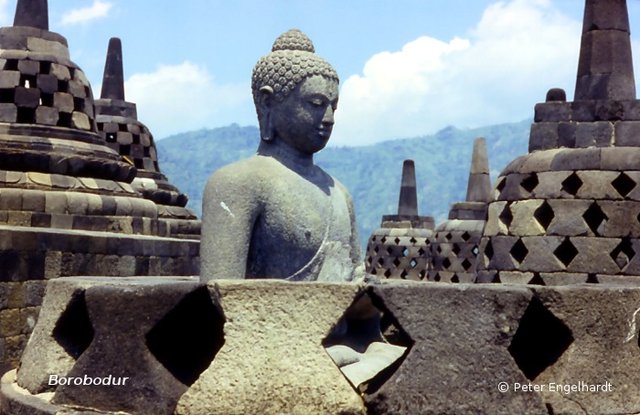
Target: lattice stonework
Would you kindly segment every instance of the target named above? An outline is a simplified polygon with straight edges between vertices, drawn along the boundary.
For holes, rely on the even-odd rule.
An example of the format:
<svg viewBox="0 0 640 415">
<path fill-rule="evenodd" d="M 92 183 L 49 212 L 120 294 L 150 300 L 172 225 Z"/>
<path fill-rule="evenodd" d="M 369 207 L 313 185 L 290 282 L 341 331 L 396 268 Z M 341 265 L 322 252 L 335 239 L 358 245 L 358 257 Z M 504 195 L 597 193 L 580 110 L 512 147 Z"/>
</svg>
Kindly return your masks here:
<svg viewBox="0 0 640 415">
<path fill-rule="evenodd" d="M 485 221 L 477 220 L 449 220 L 437 228 L 432 248 L 433 266 L 429 273 L 429 280 L 438 282 L 471 283 L 475 281 L 476 265 L 482 231 Z"/>
<path fill-rule="evenodd" d="M 370 238 L 368 243 L 365 263 L 367 272 L 382 278 L 394 278 L 416 280 L 425 280 L 430 266 L 431 254 L 431 239 L 433 235 L 433 231 L 426 229 L 394 228 L 382 228 L 375 231 Z"/>
<path fill-rule="evenodd" d="M 553 284 L 612 282 L 622 281 L 623 277 L 640 276 L 640 221 L 640 167 L 635 160 L 640 159 L 640 147 L 614 148 L 560 149 L 534 152 L 513 162 L 498 180 L 494 195 L 495 201 L 489 205 L 488 219 L 480 249 L 482 254 L 479 275 L 481 281 Z M 539 171 L 527 173 L 516 170 L 525 163 L 538 166 Z"/>
<path fill-rule="evenodd" d="M 152 172 L 159 172 L 158 160 L 152 135 L 146 126 L 131 118 L 97 115 L 97 127 L 99 132 L 109 147 L 113 149 L 123 156 L 127 157 L 138 169 L 143 169 Z"/>
<path fill-rule="evenodd" d="M 23 51 L 0 50 L 0 68 L 2 72 L 0 79 L 0 122 L 23 124 L 34 124 L 72 128 L 87 131 L 95 130 L 93 99 L 91 88 L 84 74 L 74 63 L 61 57 L 33 54 L 26 58 Z"/>
</svg>

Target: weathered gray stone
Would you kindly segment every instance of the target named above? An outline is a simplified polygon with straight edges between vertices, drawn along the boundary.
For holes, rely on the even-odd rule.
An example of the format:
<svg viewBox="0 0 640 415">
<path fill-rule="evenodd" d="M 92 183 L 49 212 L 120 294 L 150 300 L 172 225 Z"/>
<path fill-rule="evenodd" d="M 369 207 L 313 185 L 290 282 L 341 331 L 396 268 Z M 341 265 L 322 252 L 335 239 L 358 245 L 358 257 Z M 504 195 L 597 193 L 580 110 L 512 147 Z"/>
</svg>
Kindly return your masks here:
<svg viewBox="0 0 640 415">
<path fill-rule="evenodd" d="M 615 123 L 615 138 L 614 142 L 616 146 L 640 146 L 640 121 L 623 121 Z"/>
<path fill-rule="evenodd" d="M 558 147 L 558 122 L 544 122 L 536 122 L 531 125 L 529 148 L 529 153 L 538 150 L 544 150 Z"/>
<path fill-rule="evenodd" d="M 210 290 L 219 293 L 226 321 L 224 345 L 210 366 L 181 398 L 175 414 L 186 415 L 223 415 L 261 413 L 290 413 L 295 414 L 322 413 L 364 414 L 364 406 L 358 395 L 323 348 L 322 341 L 354 299 L 359 289 L 356 285 L 349 284 L 293 283 L 281 281 L 241 281 L 235 282 L 220 280 L 210 284 Z"/>
<path fill-rule="evenodd" d="M 595 122 L 587 122 L 589 123 L 581 122 L 576 124 L 576 130 L 575 134 L 576 140 L 576 147 L 603 147 L 610 146 L 613 142 L 613 123 L 606 121 L 599 121 Z"/>
<path fill-rule="evenodd" d="M 541 398 L 535 394 L 511 392 L 503 393 L 498 392 L 498 383 L 528 382 L 509 353 L 508 347 L 531 297 L 531 291 L 522 288 L 491 286 L 445 285 L 423 285 L 407 283 L 387 283 L 371 289 L 414 343 L 405 360 L 376 393 L 365 395 L 369 414 L 425 414 L 432 413 L 465 414 L 488 413 L 497 414 L 534 413 L 547 414 Z M 457 310 L 457 315 L 475 315 L 474 319 L 452 319 L 448 311 L 453 307 Z M 477 371 L 479 360 L 484 369 Z"/>
<path fill-rule="evenodd" d="M 543 122 L 548 122 L 571 121 L 571 104 L 566 102 L 553 101 L 551 102 L 539 103 L 535 105 L 535 111 L 534 120 L 536 123 Z"/>
<path fill-rule="evenodd" d="M 201 279 L 268 277 L 295 280 L 351 280 L 360 261 L 353 205 L 347 189 L 313 163 L 313 155 L 326 145 L 334 124 L 333 114 L 338 100 L 337 75 L 329 64 L 315 55 L 309 39 L 298 30 L 292 30 L 280 36 L 273 45 L 278 55 L 270 54 L 260 60 L 256 66 L 252 87 L 260 125 L 262 139 L 256 156 L 222 168 L 211 176 L 204 191 L 201 255 Z M 280 58 L 303 63 L 300 73 L 287 72 L 282 81 L 274 68 Z M 311 96 L 323 96 L 321 106 L 310 113 L 304 103 Z M 291 52 L 301 44 L 303 49 Z"/>
</svg>

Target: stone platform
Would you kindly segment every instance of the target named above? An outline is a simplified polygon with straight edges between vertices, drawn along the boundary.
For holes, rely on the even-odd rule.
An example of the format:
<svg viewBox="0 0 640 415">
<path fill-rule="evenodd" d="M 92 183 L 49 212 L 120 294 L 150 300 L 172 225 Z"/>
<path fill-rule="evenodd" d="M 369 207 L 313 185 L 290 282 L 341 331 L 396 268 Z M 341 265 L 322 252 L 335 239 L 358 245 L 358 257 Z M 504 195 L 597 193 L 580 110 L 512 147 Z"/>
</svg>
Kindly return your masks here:
<svg viewBox="0 0 640 415">
<path fill-rule="evenodd" d="M 20 368 L 3 376 L 0 397 L 0 413 L 16 415 L 92 413 L 169 414 L 477 414 L 627 414 L 640 412 L 640 344 L 637 320 L 640 308 L 640 288 L 603 285 L 554 286 L 438 284 L 391 280 L 375 285 L 348 283 L 293 283 L 276 280 L 215 281 L 206 285 L 190 277 L 156 278 L 106 278 L 74 277 L 52 280 L 47 287 L 42 314 L 23 356 Z M 112 385 L 50 385 L 50 376 L 109 380 Z M 370 353 L 374 346 L 405 351 L 399 356 L 380 364 L 382 354 Z M 352 352 L 353 360 L 336 363 L 335 348 Z M 379 335 L 371 336 L 373 326 Z"/>
</svg>

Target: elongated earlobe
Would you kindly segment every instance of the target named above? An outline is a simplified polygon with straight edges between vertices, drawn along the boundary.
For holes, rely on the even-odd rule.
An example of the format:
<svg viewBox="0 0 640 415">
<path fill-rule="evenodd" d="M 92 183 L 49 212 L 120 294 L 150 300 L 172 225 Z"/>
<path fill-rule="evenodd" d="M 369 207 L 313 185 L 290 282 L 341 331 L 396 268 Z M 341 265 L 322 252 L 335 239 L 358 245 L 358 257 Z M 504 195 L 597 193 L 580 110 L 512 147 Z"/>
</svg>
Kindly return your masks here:
<svg viewBox="0 0 640 415">
<path fill-rule="evenodd" d="M 260 104 L 262 116 L 261 115 L 260 126 L 261 139 L 266 142 L 271 142 L 274 138 L 274 131 L 271 120 L 271 101 L 274 93 L 273 89 L 269 86 L 264 86 L 260 88 Z"/>
</svg>

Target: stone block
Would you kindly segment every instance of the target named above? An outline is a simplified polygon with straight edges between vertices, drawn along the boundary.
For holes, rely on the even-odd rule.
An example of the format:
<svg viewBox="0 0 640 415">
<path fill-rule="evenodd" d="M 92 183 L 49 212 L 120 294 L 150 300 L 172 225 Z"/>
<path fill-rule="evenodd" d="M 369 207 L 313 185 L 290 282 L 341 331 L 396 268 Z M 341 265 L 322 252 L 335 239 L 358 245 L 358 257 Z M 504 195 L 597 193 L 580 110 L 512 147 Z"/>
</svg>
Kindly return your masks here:
<svg viewBox="0 0 640 415">
<path fill-rule="evenodd" d="M 234 323 L 225 325 L 224 345 L 217 354 L 214 362 L 180 399 L 175 414 L 290 413 L 331 413 L 360 414 L 364 412 L 362 401 L 324 349 L 322 345 L 323 340 L 354 299 L 359 290 L 356 285 L 346 284 L 291 283 L 280 281 L 218 281 L 210 286 L 211 291 L 219 293 L 226 321 Z M 313 296 L 308 295 L 310 288 L 315 292 Z M 219 399 L 222 395 L 230 399 Z M 262 350 L 259 355 L 254 350 Z M 245 391 L 238 395 L 237 390 Z"/>
<path fill-rule="evenodd" d="M 0 311 L 0 331 L 3 337 L 16 336 L 22 334 L 22 323 L 20 319 L 20 309 L 6 309 Z"/>
<path fill-rule="evenodd" d="M 588 279 L 588 274 L 570 273 L 563 272 L 545 273 L 544 272 L 539 274 L 546 286 L 571 285 L 586 283 Z"/>
<path fill-rule="evenodd" d="M 604 100 L 596 102 L 596 120 L 601 121 L 617 121 L 625 119 L 626 106 L 623 101 L 613 100 Z"/>
<path fill-rule="evenodd" d="M 601 169 L 604 170 L 620 171 L 627 170 L 638 170 L 638 160 L 640 157 L 640 148 L 634 147 L 613 147 L 609 148 L 602 148 L 601 161 Z"/>
<path fill-rule="evenodd" d="M 544 150 L 558 147 L 558 122 L 536 122 L 531 125 L 529 145 L 529 153 L 538 150 Z"/>
<path fill-rule="evenodd" d="M 40 124 L 56 126 L 59 118 L 59 113 L 56 108 L 40 106 L 36 110 L 36 123 Z"/>
<path fill-rule="evenodd" d="M 640 370 L 639 363 L 638 332 L 636 328 L 637 309 L 640 302 L 640 289 L 628 288 L 588 285 L 576 287 L 533 287 L 535 294 L 540 301 L 537 314 L 541 316 L 549 312 L 544 332 L 555 331 L 554 342 L 545 347 L 553 347 L 562 352 L 554 363 L 543 370 L 535 379 L 536 384 L 574 384 L 579 381 L 591 385 L 603 384 L 606 380 L 613 386 L 609 392 L 594 393 L 587 390 L 571 393 L 569 400 L 565 394 L 546 391 L 541 393 L 551 413 L 568 413 L 611 414 L 636 413 L 640 411 L 640 384 L 634 377 Z M 532 347 L 532 359 L 536 355 Z M 531 331 L 532 338 L 536 331 Z"/>
<path fill-rule="evenodd" d="M 77 80 L 71 80 L 69 83 L 69 87 L 68 92 L 72 94 L 74 97 L 79 98 L 86 98 L 86 96 L 85 85 L 81 82 Z"/>
<path fill-rule="evenodd" d="M 42 93 L 51 94 L 57 92 L 58 88 L 58 79 L 54 75 L 48 74 L 39 74 L 37 77 L 37 84 Z"/>
<path fill-rule="evenodd" d="M 523 237 L 522 242 L 528 252 L 520 264 L 518 269 L 522 271 L 539 272 L 549 272 L 560 271 L 565 268 L 556 257 L 554 252 L 562 241 L 562 237 L 552 236 L 534 236 L 530 237 Z M 501 280 L 503 272 L 500 272 Z"/>
<path fill-rule="evenodd" d="M 5 122 L 12 123 L 16 122 L 17 118 L 17 108 L 15 104 L 7 103 L 0 103 L 0 121 Z"/>
<path fill-rule="evenodd" d="M 534 120 L 536 123 L 543 122 L 548 122 L 571 121 L 571 104 L 566 102 L 546 102 L 544 103 L 539 103 L 535 105 L 535 113 Z"/>
<path fill-rule="evenodd" d="M 83 130 L 87 130 L 87 131 L 92 129 L 91 123 L 88 117 L 85 113 L 74 111 L 72 114 L 72 125 L 76 128 Z"/>
<path fill-rule="evenodd" d="M 576 146 L 576 129 L 577 123 L 573 122 L 558 122 L 558 147 L 573 148 Z"/>
<path fill-rule="evenodd" d="M 577 236 L 592 233 L 589 227 L 582 217 L 590 206 L 592 202 L 587 200 L 548 200 L 547 202 L 550 208 L 552 219 L 547 228 L 547 235 L 570 236 Z"/>
<path fill-rule="evenodd" d="M 67 47 L 63 44 L 58 41 L 53 41 L 41 38 L 42 37 L 27 37 L 27 47 L 30 51 L 35 52 L 39 52 L 57 56 L 62 56 L 68 59 L 69 55 L 69 51 Z"/>
<path fill-rule="evenodd" d="M 520 168 L 520 173 L 537 173 L 552 170 L 551 166 L 556 156 L 570 150 L 554 148 L 546 150 L 532 153 L 526 156 Z"/>
<path fill-rule="evenodd" d="M 595 120 L 596 102 L 591 100 L 586 101 L 576 100 L 571 102 L 572 114 L 571 119 L 574 121 L 590 122 Z"/>
<path fill-rule="evenodd" d="M 556 153 L 551 163 L 550 170 L 564 171 L 571 170 L 600 170 L 601 168 L 601 148 L 578 148 L 576 149 L 565 149 Z"/>
<path fill-rule="evenodd" d="M 55 92 L 53 99 L 53 106 L 61 112 L 72 113 L 74 109 L 74 103 L 72 95 L 64 92 Z"/>
<path fill-rule="evenodd" d="M 573 260 L 567 266 L 567 271 L 574 273 L 588 273 L 617 274 L 621 271 L 619 266 L 614 261 L 610 255 L 616 248 L 620 244 L 621 240 L 616 238 L 575 237 L 574 237 L 569 240 L 575 247 L 577 254 Z"/>
<path fill-rule="evenodd" d="M 58 80 L 61 80 L 68 81 L 71 79 L 70 75 L 69 68 L 63 65 L 55 63 L 52 63 L 51 66 L 50 74 L 54 75 Z"/>
<path fill-rule="evenodd" d="M 576 124 L 576 129 L 575 133 L 576 141 L 576 147 L 580 147 L 584 148 L 589 147 L 603 147 L 610 146 L 613 142 L 613 123 L 606 121 L 598 121 L 596 122 L 587 122 L 589 123 L 581 122 Z"/>
<path fill-rule="evenodd" d="M 577 191 L 576 197 L 583 199 L 621 199 L 622 197 L 618 191 L 612 186 L 612 182 L 619 176 L 619 172 L 614 171 L 590 170 L 585 171 L 578 171 L 576 173 L 580 180 L 581 184 Z"/>
<path fill-rule="evenodd" d="M 541 235 L 545 233 L 545 229 L 535 218 L 534 214 L 539 207 L 543 204 L 544 200 L 537 199 L 512 202 L 510 206 L 513 218 L 511 226 L 509 228 L 509 234 L 517 236 Z"/>
<path fill-rule="evenodd" d="M 497 386 L 501 381 L 510 384 L 528 382 L 507 349 L 518 329 L 518 323 L 531 299 L 531 292 L 524 288 L 493 286 L 387 283 L 372 288 L 372 292 L 381 302 L 414 343 L 405 360 L 383 385 L 374 394 L 364 395 L 369 414 L 464 414 L 481 413 L 504 414 L 526 413 L 531 414 L 547 414 L 541 398 L 535 394 L 511 392 L 499 393 Z M 475 314 L 479 319 L 452 319 L 448 312 L 453 307 L 463 315 Z M 428 305 L 429 311 L 420 310 L 420 302 Z M 482 361 L 483 370 L 478 370 L 477 361 Z"/>
<path fill-rule="evenodd" d="M 34 108 L 38 107 L 40 98 L 40 92 L 37 88 L 32 88 L 16 87 L 14 100 L 15 104 L 19 107 L 30 108 Z"/>
<path fill-rule="evenodd" d="M 640 214 L 640 203 L 633 201 L 600 201 L 598 204 L 607 219 L 602 224 L 598 230 L 600 235 L 606 237 L 623 237 L 628 236 L 636 238 L 640 236 L 640 223 L 637 218 Z"/>
<path fill-rule="evenodd" d="M 621 121 L 615 123 L 615 133 L 614 144 L 617 146 L 640 146 L 640 121 Z"/>
<path fill-rule="evenodd" d="M 67 198 L 64 192 L 45 192 L 45 212 L 53 214 L 67 214 Z"/>
<path fill-rule="evenodd" d="M 0 88 L 5 89 L 11 89 L 17 87 L 20 83 L 21 75 L 19 71 L 3 70 L 2 72 L 2 76 L 0 76 Z"/>
<path fill-rule="evenodd" d="M 21 60 L 19 61 L 18 62 L 18 69 L 22 74 L 31 75 L 36 75 L 39 73 L 40 69 L 40 63 L 39 61 L 27 60 Z"/>
<path fill-rule="evenodd" d="M 493 256 L 486 266 L 487 269 L 504 270 L 508 271 L 511 270 L 517 270 L 519 265 L 510 253 L 511 250 L 519 238 L 512 236 L 493 236 L 490 241 L 492 245 L 493 252 Z"/>
</svg>

